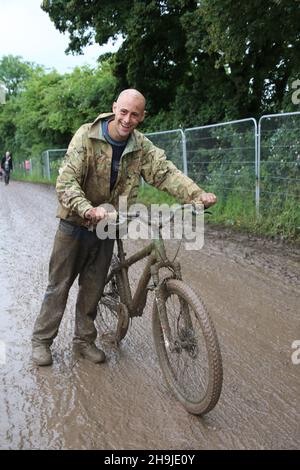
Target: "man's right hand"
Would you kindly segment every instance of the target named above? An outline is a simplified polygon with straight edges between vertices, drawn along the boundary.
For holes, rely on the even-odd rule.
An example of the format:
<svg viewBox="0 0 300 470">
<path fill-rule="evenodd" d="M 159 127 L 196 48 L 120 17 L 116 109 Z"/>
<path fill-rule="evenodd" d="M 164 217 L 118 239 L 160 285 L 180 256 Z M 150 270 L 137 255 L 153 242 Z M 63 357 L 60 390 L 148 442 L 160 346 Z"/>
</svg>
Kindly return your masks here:
<svg viewBox="0 0 300 470">
<path fill-rule="evenodd" d="M 108 216 L 108 212 L 103 207 L 99 206 L 97 207 L 95 207 L 86 211 L 84 215 L 84 218 L 88 220 L 88 224 L 91 225 L 95 225 L 101 220 L 107 217 Z"/>
</svg>

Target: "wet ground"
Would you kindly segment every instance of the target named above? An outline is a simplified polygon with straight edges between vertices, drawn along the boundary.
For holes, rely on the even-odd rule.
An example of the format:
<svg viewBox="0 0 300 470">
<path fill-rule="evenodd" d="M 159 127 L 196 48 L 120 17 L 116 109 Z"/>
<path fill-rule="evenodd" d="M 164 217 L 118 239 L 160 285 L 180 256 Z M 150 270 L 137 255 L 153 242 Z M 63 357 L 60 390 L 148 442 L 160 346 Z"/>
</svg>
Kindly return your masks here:
<svg viewBox="0 0 300 470">
<path fill-rule="evenodd" d="M 95 365 L 82 360 L 76 362 L 73 357 L 71 343 L 74 324 L 74 307 L 77 285 L 73 285 L 59 334 L 53 346 L 54 366 L 45 368 L 34 367 L 30 358 L 30 338 L 33 324 L 40 307 L 47 281 L 48 261 L 57 224 L 55 217 L 56 199 L 52 188 L 12 181 L 8 186 L 0 185 L 0 449 L 233 449 L 300 449 L 300 364 L 292 364 L 293 342 L 300 339 L 299 275 L 299 250 L 272 242 L 216 230 L 207 230 L 204 248 L 198 252 L 180 252 L 185 279 L 204 299 L 217 329 L 224 363 L 224 382 L 221 397 L 216 407 L 204 417 L 190 416 L 169 392 L 162 378 L 153 344 L 151 328 L 151 305 L 141 319 L 136 319 L 118 352 L 107 349 L 108 361 L 103 365 Z"/>
</svg>

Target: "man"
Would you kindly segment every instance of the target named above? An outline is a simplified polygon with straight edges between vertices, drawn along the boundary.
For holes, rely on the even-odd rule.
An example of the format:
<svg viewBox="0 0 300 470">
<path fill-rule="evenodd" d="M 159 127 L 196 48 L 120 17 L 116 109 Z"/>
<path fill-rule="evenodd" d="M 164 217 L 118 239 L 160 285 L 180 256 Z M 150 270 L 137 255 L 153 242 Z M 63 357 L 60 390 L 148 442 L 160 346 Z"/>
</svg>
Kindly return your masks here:
<svg viewBox="0 0 300 470">
<path fill-rule="evenodd" d="M 182 174 L 166 157 L 163 150 L 156 147 L 141 133 L 135 129 L 145 118 L 145 99 L 139 91 L 132 89 L 122 91 L 112 108 L 113 113 L 102 114 L 91 124 L 85 124 L 77 131 L 69 145 L 64 163 L 58 177 L 56 187 L 59 203 L 58 216 L 61 220 L 56 234 L 49 269 L 49 281 L 40 313 L 35 322 L 32 340 L 34 362 L 39 365 L 51 365 L 52 359 L 50 347 L 57 333 L 66 305 L 69 290 L 75 279 L 79 274 L 79 289 L 76 306 L 74 348 L 83 357 L 95 363 L 102 363 L 105 359 L 105 353 L 94 344 L 97 334 L 94 323 L 98 303 L 102 294 L 106 277 L 111 261 L 114 241 L 109 239 L 103 240 L 98 239 L 95 231 L 88 230 L 87 225 L 94 226 L 107 216 L 107 212 L 100 204 L 109 203 L 117 208 L 119 196 L 128 196 L 128 206 L 136 200 L 141 175 L 150 184 L 175 196 L 183 202 L 203 204 L 208 207 L 216 202 L 216 196 L 211 193 L 206 193 L 189 178 Z"/>
<path fill-rule="evenodd" d="M 10 177 L 10 173 L 13 169 L 12 158 L 11 154 L 8 150 L 3 158 L 2 157 L 1 167 L 4 171 L 4 176 L 5 184 L 8 185 L 9 183 Z"/>
</svg>

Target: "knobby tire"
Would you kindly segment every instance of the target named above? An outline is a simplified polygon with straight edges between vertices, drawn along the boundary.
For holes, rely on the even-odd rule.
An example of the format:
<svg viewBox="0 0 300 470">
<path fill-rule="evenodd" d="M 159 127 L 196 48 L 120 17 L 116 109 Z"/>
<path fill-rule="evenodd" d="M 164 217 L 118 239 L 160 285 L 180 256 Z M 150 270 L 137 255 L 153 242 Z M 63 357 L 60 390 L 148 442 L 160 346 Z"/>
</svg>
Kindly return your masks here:
<svg viewBox="0 0 300 470">
<path fill-rule="evenodd" d="M 218 340 L 214 326 L 204 304 L 190 287 L 180 280 L 170 279 L 161 285 L 161 291 L 167 313 L 168 323 L 171 329 L 173 337 L 176 341 L 176 347 L 172 349 L 168 344 L 163 332 L 160 317 L 156 300 L 154 300 L 152 321 L 154 341 L 161 369 L 166 381 L 174 395 L 178 399 L 188 412 L 198 415 L 203 415 L 213 409 L 217 403 L 221 393 L 223 377 L 222 360 Z"/>
</svg>

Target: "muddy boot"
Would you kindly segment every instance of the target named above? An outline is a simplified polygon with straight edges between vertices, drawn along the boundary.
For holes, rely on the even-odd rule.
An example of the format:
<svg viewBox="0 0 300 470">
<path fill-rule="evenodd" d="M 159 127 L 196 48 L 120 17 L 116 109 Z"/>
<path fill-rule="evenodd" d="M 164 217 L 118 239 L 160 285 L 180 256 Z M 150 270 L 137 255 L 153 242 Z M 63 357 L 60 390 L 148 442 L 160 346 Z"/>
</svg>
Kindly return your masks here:
<svg viewBox="0 0 300 470">
<path fill-rule="evenodd" d="M 94 343 L 77 343 L 75 344 L 74 345 L 74 350 L 77 354 L 86 359 L 94 363 L 101 363 L 105 361 L 106 357 L 104 352 L 100 349 L 98 349 Z"/>
<path fill-rule="evenodd" d="M 50 350 L 50 346 L 45 344 L 34 344 L 32 347 L 32 359 L 34 363 L 40 366 L 46 366 L 51 365 L 53 361 L 52 359 L 52 355 Z"/>
</svg>

